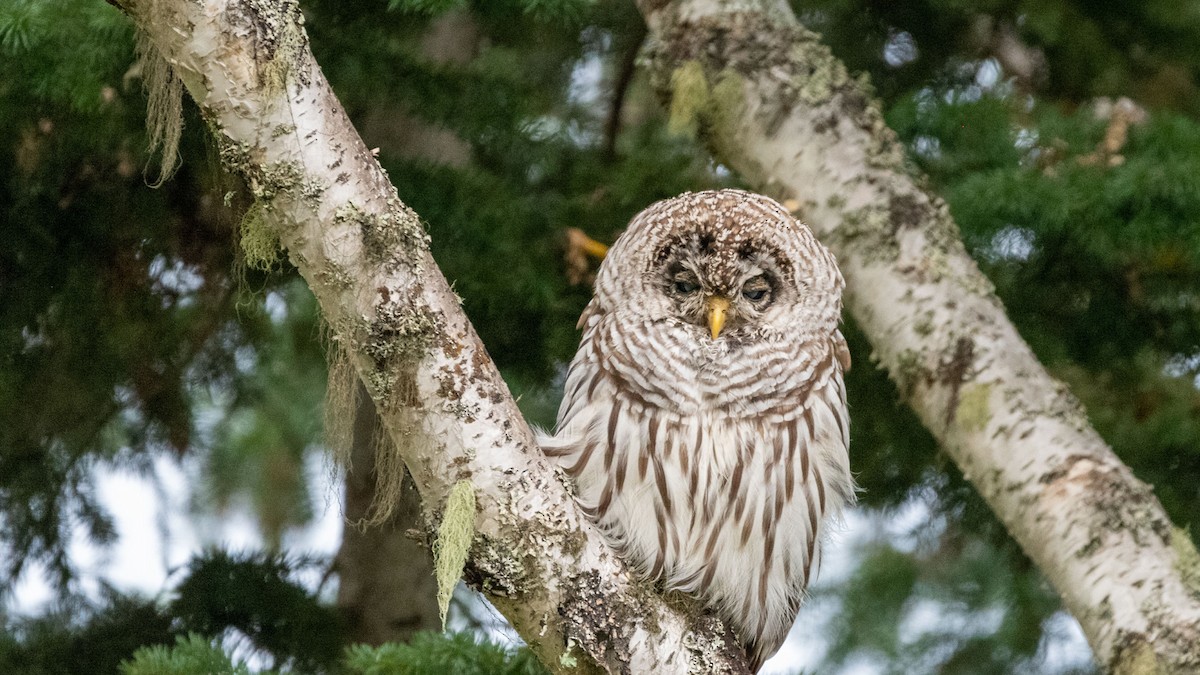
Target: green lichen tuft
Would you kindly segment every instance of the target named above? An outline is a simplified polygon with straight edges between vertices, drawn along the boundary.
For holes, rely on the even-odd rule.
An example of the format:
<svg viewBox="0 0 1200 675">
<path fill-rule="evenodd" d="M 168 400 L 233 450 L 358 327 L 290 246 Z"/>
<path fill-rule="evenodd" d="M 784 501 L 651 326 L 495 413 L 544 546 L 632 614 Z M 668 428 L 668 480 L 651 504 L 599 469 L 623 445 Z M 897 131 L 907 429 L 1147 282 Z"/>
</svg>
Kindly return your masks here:
<svg viewBox="0 0 1200 675">
<path fill-rule="evenodd" d="M 955 412 L 955 418 L 965 430 L 978 432 L 985 428 L 990 420 L 990 397 L 992 387 L 991 383 L 982 383 L 965 388 L 960 394 L 958 405 Z"/>
<path fill-rule="evenodd" d="M 894 132 L 886 123 L 876 101 L 869 101 L 863 113 L 858 116 L 860 126 L 870 133 L 870 138 L 867 150 L 867 164 L 871 167 L 895 171 L 903 175 L 911 175 L 911 168 L 906 163 L 906 155 L 904 147 Z"/>
<path fill-rule="evenodd" d="M 360 232 L 368 259 L 374 263 L 393 262 L 405 260 L 414 265 L 419 265 L 424 253 L 428 250 L 429 238 L 416 213 L 397 199 L 389 199 L 387 212 L 381 213 L 367 212 L 356 204 L 348 203 L 338 208 L 333 218 L 336 224 L 351 224 L 357 226 Z"/>
<path fill-rule="evenodd" d="M 905 349 L 897 355 L 894 365 L 885 364 L 891 378 L 895 383 L 902 397 L 907 399 L 911 396 L 918 381 L 925 376 L 927 372 L 922 355 L 918 351 Z"/>
<path fill-rule="evenodd" d="M 670 133 L 691 138 L 703 136 L 717 155 L 727 163 L 737 163 L 740 147 L 737 126 L 743 115 L 745 103 L 745 81 L 742 75 L 730 68 L 726 68 L 716 75 L 715 82 L 711 85 L 703 67 L 699 61 L 692 60 L 685 62 L 671 74 L 672 94 L 668 127 Z"/>
<path fill-rule="evenodd" d="M 572 640 L 568 639 L 567 648 L 560 656 L 559 661 L 560 666 L 564 668 L 576 668 L 578 665 L 578 659 L 570 653 L 574 645 Z"/>
<path fill-rule="evenodd" d="M 807 65 L 810 69 L 804 77 L 799 78 L 797 93 L 799 100 L 810 105 L 822 104 L 832 97 L 835 91 L 846 86 L 850 80 L 844 64 L 832 54 L 828 47 L 818 42 L 804 42 L 796 45 L 793 50 L 794 62 Z"/>
<path fill-rule="evenodd" d="M 1111 670 L 1114 675 L 1159 675 L 1160 670 L 1157 656 L 1152 646 L 1143 640 L 1139 640 L 1134 644 L 1120 652 Z"/>
<path fill-rule="evenodd" d="M 297 0 L 249 0 L 247 4 L 253 11 L 254 28 L 258 38 L 255 51 L 256 63 L 258 67 L 258 81 L 271 93 L 282 91 L 290 74 L 303 74 L 299 67 L 303 62 L 306 38 L 303 29 L 304 19 Z"/>
<path fill-rule="evenodd" d="M 253 269 L 268 271 L 276 267 L 280 259 L 280 246 L 278 238 L 265 215 L 269 207 L 257 200 L 246 212 L 240 223 L 240 244 L 246 266 Z"/>
<path fill-rule="evenodd" d="M 443 516 L 433 548 L 435 572 L 438 587 L 437 598 L 444 631 L 449 602 L 455 587 L 462 576 L 473 536 L 476 504 L 473 486 L 469 480 L 463 480 L 456 483 L 451 489 Z"/>
<path fill-rule="evenodd" d="M 293 162 L 271 163 L 260 168 L 252 165 L 248 159 L 249 153 L 244 143 L 226 142 L 221 147 L 222 160 L 228 167 L 241 170 L 246 175 L 254 201 L 243 217 L 240 224 L 240 242 L 246 266 L 250 268 L 268 271 L 275 268 L 281 259 L 279 237 L 274 226 L 278 220 L 271 212 L 273 201 L 282 194 L 294 194 L 303 177 L 302 170 Z"/>
<path fill-rule="evenodd" d="M 251 191 L 256 200 L 270 201 L 283 194 L 295 194 L 302 185 L 304 177 L 303 171 L 296 162 L 278 162 L 265 165 L 258 169 L 252 169 L 249 175 L 249 179 Z"/>
<path fill-rule="evenodd" d="M 728 162 L 733 160 L 739 153 L 741 145 L 737 131 L 737 126 L 743 115 L 745 104 L 745 82 L 743 77 L 732 69 L 726 69 L 718 74 L 716 84 L 712 87 L 710 101 L 702 120 L 711 143 L 716 152 Z"/>
<path fill-rule="evenodd" d="M 865 244 L 854 248 L 863 252 L 869 261 L 891 261 L 899 254 L 899 248 L 892 225 L 891 215 L 888 208 L 874 204 L 843 213 L 841 225 L 831 234 L 846 243 L 860 238 Z"/>
<path fill-rule="evenodd" d="M 670 133 L 694 138 L 698 134 L 701 120 L 710 104 L 711 91 L 702 64 L 698 61 L 690 60 L 685 62 L 672 73 L 670 80 L 671 92 L 671 100 L 668 124 L 668 129 Z"/>
<path fill-rule="evenodd" d="M 1177 527 L 1173 527 L 1171 537 L 1172 548 L 1176 554 L 1175 568 L 1179 572 L 1184 583 L 1193 594 L 1200 598 L 1200 556 L 1188 531 Z"/>
</svg>

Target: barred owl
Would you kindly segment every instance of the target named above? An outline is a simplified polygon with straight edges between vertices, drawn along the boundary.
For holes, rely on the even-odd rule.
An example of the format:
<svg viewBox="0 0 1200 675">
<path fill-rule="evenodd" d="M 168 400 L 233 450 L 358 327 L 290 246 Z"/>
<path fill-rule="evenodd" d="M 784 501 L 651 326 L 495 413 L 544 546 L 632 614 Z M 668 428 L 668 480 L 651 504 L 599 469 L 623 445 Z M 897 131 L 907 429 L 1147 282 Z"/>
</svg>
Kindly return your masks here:
<svg viewBox="0 0 1200 675">
<path fill-rule="evenodd" d="M 546 454 L 562 464 L 576 482 L 580 504 L 636 571 L 670 589 L 692 594 L 723 619 L 744 646 L 755 671 L 783 643 L 819 561 L 823 521 L 855 497 L 848 459 L 848 419 L 843 376 L 850 357 L 839 326 L 843 280 L 832 256 L 803 225 L 772 199 L 737 190 L 690 193 L 654 204 L 635 217 L 603 261 L 595 282 L 595 295 L 581 316 L 582 342 L 569 369 L 555 434 L 540 441 Z"/>
</svg>

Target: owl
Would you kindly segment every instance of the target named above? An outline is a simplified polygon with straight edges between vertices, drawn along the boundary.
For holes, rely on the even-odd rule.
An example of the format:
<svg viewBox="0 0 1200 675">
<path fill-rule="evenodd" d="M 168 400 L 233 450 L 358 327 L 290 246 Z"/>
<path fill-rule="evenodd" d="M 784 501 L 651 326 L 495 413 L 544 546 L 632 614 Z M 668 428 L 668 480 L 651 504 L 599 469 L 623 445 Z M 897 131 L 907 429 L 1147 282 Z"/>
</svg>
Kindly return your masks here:
<svg viewBox="0 0 1200 675">
<path fill-rule="evenodd" d="M 555 433 L 540 440 L 543 450 L 574 478 L 581 507 L 635 570 L 664 588 L 694 595 L 723 620 L 741 642 L 755 671 L 782 645 L 819 563 L 823 523 L 855 498 L 848 457 L 849 427 L 843 372 L 849 367 L 849 351 L 839 328 L 843 281 L 833 256 L 788 211 L 770 198 L 736 189 L 688 193 L 654 204 L 636 216 L 603 261 L 595 281 L 595 294 L 579 320 L 583 340 L 569 368 Z"/>
</svg>

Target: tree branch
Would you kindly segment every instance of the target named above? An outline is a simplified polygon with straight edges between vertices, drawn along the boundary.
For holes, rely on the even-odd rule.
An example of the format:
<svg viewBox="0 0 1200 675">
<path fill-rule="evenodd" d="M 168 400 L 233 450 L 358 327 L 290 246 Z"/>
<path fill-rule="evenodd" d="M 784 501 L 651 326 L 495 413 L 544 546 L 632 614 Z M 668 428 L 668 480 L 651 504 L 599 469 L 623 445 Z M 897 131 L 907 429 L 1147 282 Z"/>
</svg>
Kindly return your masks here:
<svg viewBox="0 0 1200 675">
<path fill-rule="evenodd" d="M 765 192 L 801 203 L 800 215 L 835 253 L 847 280 L 847 307 L 871 340 L 876 355 L 920 417 L 1055 587 L 1082 626 L 1101 664 L 1113 672 L 1195 673 L 1200 669 L 1200 586 L 1196 553 L 1188 537 L 1173 527 L 1148 485 L 1138 481 L 1089 425 L 1080 403 L 1041 366 L 1008 319 L 990 284 L 966 251 L 946 205 L 904 167 L 904 149 L 886 125 L 865 84 L 851 77 L 814 34 L 799 26 L 787 3 L 777 0 L 639 0 L 654 38 L 650 66 L 655 87 L 669 103 L 676 129 L 694 123 L 719 158 Z"/>
<path fill-rule="evenodd" d="M 419 217 L 402 203 L 380 167 L 354 130 L 310 53 L 296 3 L 253 0 L 125 0 L 122 4 L 183 81 L 218 143 L 225 168 L 243 174 L 256 200 L 243 227 L 265 227 L 278 238 L 314 292 L 339 346 L 347 351 L 412 474 L 428 516 L 435 521 L 452 484 L 469 479 L 478 503 L 468 574 L 549 667 L 556 670 L 640 672 L 747 672 L 742 655 L 717 621 L 671 608 L 645 585 L 637 583 L 577 508 L 563 476 L 542 456 L 498 372 L 431 257 Z"/>
</svg>

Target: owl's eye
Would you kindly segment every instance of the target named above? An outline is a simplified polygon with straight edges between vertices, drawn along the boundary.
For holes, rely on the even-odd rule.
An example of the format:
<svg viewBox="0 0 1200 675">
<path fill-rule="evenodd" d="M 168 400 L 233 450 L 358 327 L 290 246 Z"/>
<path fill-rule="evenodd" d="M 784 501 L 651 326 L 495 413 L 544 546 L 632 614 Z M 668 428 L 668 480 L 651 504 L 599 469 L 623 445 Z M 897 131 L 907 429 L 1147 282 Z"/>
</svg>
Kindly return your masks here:
<svg viewBox="0 0 1200 675">
<path fill-rule="evenodd" d="M 690 294 L 697 290 L 698 285 L 688 280 L 679 279 L 674 282 L 674 290 L 678 293 L 682 295 Z"/>
<path fill-rule="evenodd" d="M 682 299 L 700 290 L 701 286 L 699 279 L 695 272 L 681 264 L 675 263 L 666 269 L 666 292 L 678 299 Z"/>
<path fill-rule="evenodd" d="M 770 290 L 770 286 L 764 277 L 760 275 L 749 280 L 744 285 L 742 291 L 742 296 L 753 303 L 759 303 L 768 297 Z"/>
</svg>

